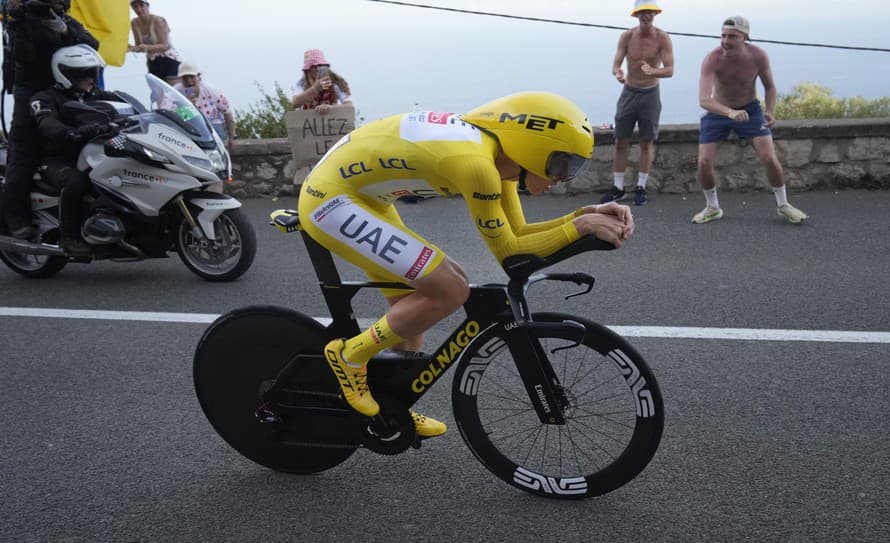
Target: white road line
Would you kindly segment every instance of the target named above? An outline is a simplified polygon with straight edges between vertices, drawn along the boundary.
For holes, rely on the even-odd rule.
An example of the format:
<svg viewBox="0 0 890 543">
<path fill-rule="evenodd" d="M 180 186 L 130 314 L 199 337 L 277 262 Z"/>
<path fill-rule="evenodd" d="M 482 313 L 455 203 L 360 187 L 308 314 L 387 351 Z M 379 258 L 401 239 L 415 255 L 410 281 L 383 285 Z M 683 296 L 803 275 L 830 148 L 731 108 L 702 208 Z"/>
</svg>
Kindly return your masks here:
<svg viewBox="0 0 890 543">
<path fill-rule="evenodd" d="M 736 340 L 773 341 L 830 342 L 857 343 L 890 343 L 890 332 L 864 331 L 801 330 L 777 329 L 714 328 L 680 327 L 660 327 L 608 326 L 614 331 L 622 336 L 633 337 Z"/>
<path fill-rule="evenodd" d="M 864 343 L 890 344 L 890 332 L 868 331 L 799 330 L 775 329 L 713 328 L 648 326 L 608 326 L 615 332 L 626 337 L 735 340 Z M 209 324 L 217 318 L 218 314 L 83 310 L 40 308 L 0 307 L 0 317 L 25 317 L 138 321 L 174 323 Z M 330 324 L 330 318 L 315 318 L 324 325 Z M 361 326 L 369 326 L 373 320 L 360 319 Z"/>
<path fill-rule="evenodd" d="M 620 335 L 630 337 L 669 338 L 674 339 L 709 339 L 763 341 L 801 341 L 843 343 L 890 343 L 890 332 L 819 330 L 788 330 L 745 328 L 706 328 L 663 326 L 608 326 Z M 57 319 L 86 319 L 157 322 L 177 322 L 195 324 L 209 324 L 220 316 L 212 313 L 162 313 L 146 311 L 98 311 L 87 309 L 59 309 L 20 307 L 0 307 L 0 317 L 35 317 Z M 326 326 L 332 320 L 328 318 L 317 317 L 314 319 Z M 369 326 L 372 319 L 360 319 L 362 326 Z"/>
</svg>

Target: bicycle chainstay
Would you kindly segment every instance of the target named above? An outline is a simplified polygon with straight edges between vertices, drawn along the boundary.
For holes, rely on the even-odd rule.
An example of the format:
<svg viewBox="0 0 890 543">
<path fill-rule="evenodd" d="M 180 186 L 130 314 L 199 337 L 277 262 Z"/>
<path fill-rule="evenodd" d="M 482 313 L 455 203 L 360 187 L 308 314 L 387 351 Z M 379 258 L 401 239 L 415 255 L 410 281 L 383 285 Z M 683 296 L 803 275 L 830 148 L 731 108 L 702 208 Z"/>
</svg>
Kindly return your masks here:
<svg viewBox="0 0 890 543">
<path fill-rule="evenodd" d="M 379 454 L 390 455 L 399 454 L 411 447 L 420 449 L 420 440 L 417 435 L 413 419 L 407 406 L 400 400 L 382 390 L 373 395 L 381 406 L 381 411 L 376 417 L 366 417 L 353 410 L 343 397 L 339 387 L 321 355 L 296 355 L 282 370 L 274 381 L 269 382 L 261 395 L 260 404 L 255 411 L 255 416 L 259 424 L 269 424 L 274 436 L 282 434 L 290 421 L 297 416 L 311 413 L 319 417 L 337 417 L 349 420 L 349 425 L 355 431 L 349 440 Z M 411 361 L 410 357 L 388 356 L 386 362 L 389 371 L 381 371 L 381 381 L 385 381 L 391 370 L 397 371 L 398 360 Z M 315 370 L 315 378 L 308 382 L 301 381 L 310 368 Z M 318 379 L 320 366 L 322 379 Z"/>
</svg>

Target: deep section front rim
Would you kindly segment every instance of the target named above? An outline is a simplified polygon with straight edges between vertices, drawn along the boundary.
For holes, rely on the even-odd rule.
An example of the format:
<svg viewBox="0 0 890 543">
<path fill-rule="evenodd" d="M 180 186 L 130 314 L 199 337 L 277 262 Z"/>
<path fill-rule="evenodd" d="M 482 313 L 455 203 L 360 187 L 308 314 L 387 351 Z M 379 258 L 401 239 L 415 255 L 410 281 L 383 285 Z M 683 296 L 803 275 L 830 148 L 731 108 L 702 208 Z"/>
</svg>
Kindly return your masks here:
<svg viewBox="0 0 890 543">
<path fill-rule="evenodd" d="M 566 315 L 537 314 L 533 320 L 555 322 L 570 320 L 582 323 L 588 331 L 581 344 L 573 347 L 572 330 L 545 334 L 537 338 L 551 363 L 556 381 L 557 405 L 547 407 L 561 410 L 566 425 L 541 424 L 518 372 L 506 340 L 508 324 L 493 327 L 474 339 L 462 358 L 454 381 L 453 400 L 456 422 L 466 443 L 481 462 L 497 476 L 515 487 L 534 494 L 554 498 L 575 499 L 604 494 L 627 483 L 643 470 L 657 450 L 663 427 L 663 408 L 661 395 L 654 377 L 642 358 L 627 342 L 609 330 L 590 321 Z"/>
</svg>

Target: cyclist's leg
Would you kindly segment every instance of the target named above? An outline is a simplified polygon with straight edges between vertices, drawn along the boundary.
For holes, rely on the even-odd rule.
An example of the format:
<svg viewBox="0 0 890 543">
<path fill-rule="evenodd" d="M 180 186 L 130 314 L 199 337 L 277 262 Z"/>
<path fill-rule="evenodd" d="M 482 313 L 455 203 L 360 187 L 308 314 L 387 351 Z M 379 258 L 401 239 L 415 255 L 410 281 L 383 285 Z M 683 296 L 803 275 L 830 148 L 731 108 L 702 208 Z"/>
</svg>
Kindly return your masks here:
<svg viewBox="0 0 890 543">
<path fill-rule="evenodd" d="M 422 350 L 423 336 L 424 331 L 449 314 L 445 313 L 434 322 L 425 327 L 420 333 L 415 334 L 403 335 L 404 341 L 399 344 L 391 346 L 392 350 L 417 352 Z M 464 284 L 468 285 L 469 281 L 465 273 L 458 264 L 446 256 L 443 264 L 448 267 L 448 279 L 456 280 L 458 289 Z M 418 302 L 417 297 L 407 300 L 395 310 L 395 315 L 390 310 L 389 317 L 391 325 L 394 317 L 397 321 L 404 319 L 407 313 L 407 320 L 414 319 L 412 305 Z M 382 292 L 391 308 L 395 306 L 414 293 L 395 289 L 382 289 Z M 403 222 L 395 207 L 391 205 L 380 212 L 393 224 L 405 229 L 409 229 Z M 392 277 L 378 276 L 373 273 L 368 272 L 371 281 L 392 281 Z M 406 327 L 399 323 L 394 325 L 396 329 L 408 333 Z M 410 326 L 414 321 L 406 323 Z"/>
<path fill-rule="evenodd" d="M 463 304 L 469 295 L 467 280 L 462 270 L 439 249 L 406 227 L 393 210 L 364 201 L 361 195 L 321 191 L 327 198 L 321 199 L 303 192 L 299 202 L 303 226 L 314 239 L 333 252 L 363 269 L 374 277 L 407 284 L 416 290 L 397 300 L 390 310 L 367 330 L 355 337 L 331 342 L 325 349 L 325 355 L 340 383 L 347 400 L 354 409 L 368 416 L 375 416 L 380 408 L 368 392 L 364 365 L 377 353 L 386 348 L 400 344 L 405 338 L 419 335 Z"/>
</svg>

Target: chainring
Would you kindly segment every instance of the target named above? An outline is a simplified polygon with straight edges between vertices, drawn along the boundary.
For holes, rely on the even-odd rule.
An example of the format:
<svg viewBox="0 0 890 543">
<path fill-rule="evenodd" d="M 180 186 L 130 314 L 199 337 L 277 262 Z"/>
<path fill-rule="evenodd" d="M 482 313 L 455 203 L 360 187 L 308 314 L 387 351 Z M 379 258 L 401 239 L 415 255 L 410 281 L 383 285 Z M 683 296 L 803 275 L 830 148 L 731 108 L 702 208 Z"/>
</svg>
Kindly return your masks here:
<svg viewBox="0 0 890 543">
<path fill-rule="evenodd" d="M 386 455 L 395 455 L 403 452 L 413 445 L 417 439 L 415 425 L 408 408 L 404 404 L 389 396 L 374 394 L 381 407 L 380 413 L 374 417 L 361 417 L 361 435 L 360 442 L 365 448 L 376 453 Z"/>
</svg>

